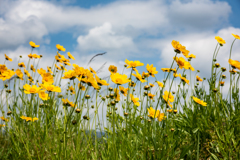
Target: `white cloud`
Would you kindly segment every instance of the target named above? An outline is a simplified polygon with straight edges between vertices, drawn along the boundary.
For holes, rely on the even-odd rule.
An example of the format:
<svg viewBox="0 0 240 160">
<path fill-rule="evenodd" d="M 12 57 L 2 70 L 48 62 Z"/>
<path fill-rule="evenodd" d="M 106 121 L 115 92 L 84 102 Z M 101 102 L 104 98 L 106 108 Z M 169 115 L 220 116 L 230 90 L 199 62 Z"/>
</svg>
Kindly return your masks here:
<svg viewBox="0 0 240 160">
<path fill-rule="evenodd" d="M 129 38 L 133 40 L 133 41 L 140 37 L 150 36 L 167 35 L 170 33 L 181 33 L 183 29 L 185 33 L 191 30 L 210 30 L 219 26 L 221 27 L 226 22 L 231 9 L 229 5 L 225 2 L 213 2 L 210 0 L 183 2 L 178 0 L 172 1 L 169 5 L 163 1 L 150 0 L 148 1 L 117 1 L 104 5 L 94 6 L 88 9 L 81 8 L 75 6 L 59 4 L 50 1 L 38 1 L 30 0 L 28 1 L 19 1 L 1 2 L 0 23 L 1 23 L 0 34 L 0 48 L 9 48 L 24 44 L 30 40 L 33 40 L 41 42 L 46 42 L 46 40 L 41 41 L 44 37 L 50 33 L 54 33 L 69 30 L 73 32 L 85 33 L 92 29 L 102 25 L 106 22 L 110 23 L 112 27 L 111 29 L 114 34 L 119 36 L 117 40 L 122 40 L 121 37 Z M 116 43 L 113 44 L 117 47 Z M 107 48 L 106 44 L 103 45 Z M 109 32 L 108 34 L 113 34 Z"/>
<path fill-rule="evenodd" d="M 189 29 L 192 30 L 202 31 L 212 29 L 219 29 L 224 23 L 228 22 L 228 17 L 231 11 L 231 7 L 229 6 L 227 2 L 221 2 L 217 1 L 215 2 L 208 0 L 200 0 L 202 1 L 197 0 L 189 1 L 186 3 L 184 3 L 179 0 L 175 0 L 169 7 L 168 17 L 169 17 L 171 25 L 177 28 L 183 29 L 189 33 Z"/>
<path fill-rule="evenodd" d="M 77 41 L 81 50 L 86 50 L 91 51 L 96 50 L 115 51 L 119 50 L 124 51 L 128 50 L 128 52 L 132 50 L 133 51 L 135 47 L 134 48 L 134 43 L 131 37 L 130 37 L 123 35 L 118 35 L 112 30 L 112 26 L 111 23 L 106 22 L 101 26 L 90 29 L 88 34 L 86 36 L 82 36 L 80 35 L 77 39 Z M 113 53 L 107 53 L 111 55 Z M 122 52 L 121 57 L 123 54 Z"/>
</svg>

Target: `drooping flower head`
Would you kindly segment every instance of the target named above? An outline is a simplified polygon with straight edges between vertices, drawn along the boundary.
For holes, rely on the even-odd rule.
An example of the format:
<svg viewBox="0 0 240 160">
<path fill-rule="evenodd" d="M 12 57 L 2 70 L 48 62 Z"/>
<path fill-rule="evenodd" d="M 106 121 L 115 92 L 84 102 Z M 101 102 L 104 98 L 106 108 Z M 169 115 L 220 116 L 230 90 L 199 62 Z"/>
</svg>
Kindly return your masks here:
<svg viewBox="0 0 240 160">
<path fill-rule="evenodd" d="M 32 48 L 36 48 L 41 46 L 40 45 L 36 45 L 34 42 L 30 41 L 29 44 Z"/>
<path fill-rule="evenodd" d="M 19 79 L 23 80 L 23 74 L 19 68 L 18 70 L 17 68 L 16 73 Z"/>
<path fill-rule="evenodd" d="M 68 57 L 69 58 L 73 60 L 75 60 L 75 58 L 70 54 L 72 53 L 68 52 L 67 51 Z"/>
<path fill-rule="evenodd" d="M 231 68 L 236 68 L 240 70 L 240 62 L 236 60 L 229 59 L 228 63 L 229 61 L 229 64 L 233 67 Z"/>
<path fill-rule="evenodd" d="M 56 47 L 59 51 L 61 51 L 65 52 L 66 49 L 62 46 L 59 44 L 57 44 Z"/>
<path fill-rule="evenodd" d="M 137 74 L 132 73 L 132 75 L 136 77 L 137 80 L 142 82 L 143 83 L 147 81 L 143 79 L 141 74 L 139 74 L 137 69 L 135 68 L 132 69 L 137 72 L 135 73 Z"/>
<path fill-rule="evenodd" d="M 98 85 L 100 86 L 104 85 L 108 86 L 109 85 L 106 80 L 104 80 L 100 79 L 97 75 L 95 75 L 95 79 L 96 79 Z"/>
<path fill-rule="evenodd" d="M 5 59 L 9 61 L 12 61 L 11 57 L 10 59 L 5 53 Z"/>
<path fill-rule="evenodd" d="M 199 98 L 192 96 L 194 97 L 192 97 L 195 102 L 203 106 L 207 106 L 207 103 L 202 100 L 198 99 Z"/>
<path fill-rule="evenodd" d="M 240 40 L 240 36 L 238 35 L 232 34 L 235 38 Z"/>
<path fill-rule="evenodd" d="M 215 38 L 218 42 L 221 46 L 222 45 L 226 43 L 225 40 L 224 41 L 221 37 L 217 36 Z"/>
<path fill-rule="evenodd" d="M 181 76 L 181 74 L 179 72 L 179 76 L 183 82 L 187 83 L 189 86 L 189 79 L 188 81 L 185 77 Z"/>
<path fill-rule="evenodd" d="M 203 79 L 202 79 L 198 76 L 196 76 L 196 80 L 199 81 L 203 81 Z"/>
<path fill-rule="evenodd" d="M 163 87 L 163 83 L 159 81 L 156 81 L 159 87 Z"/>
</svg>

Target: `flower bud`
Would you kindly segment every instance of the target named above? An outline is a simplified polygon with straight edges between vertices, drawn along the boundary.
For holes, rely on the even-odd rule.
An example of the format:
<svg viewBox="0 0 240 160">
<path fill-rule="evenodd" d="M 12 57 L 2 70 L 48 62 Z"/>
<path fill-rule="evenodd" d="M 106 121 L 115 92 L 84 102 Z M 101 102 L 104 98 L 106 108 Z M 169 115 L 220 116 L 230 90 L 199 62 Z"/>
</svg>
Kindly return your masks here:
<svg viewBox="0 0 240 160">
<path fill-rule="evenodd" d="M 215 65 L 216 68 L 219 68 L 220 66 L 219 62 L 218 64 L 217 62 Z"/>
<path fill-rule="evenodd" d="M 149 88 L 149 86 L 147 84 L 145 87 L 144 85 L 144 90 L 148 90 Z"/>
<path fill-rule="evenodd" d="M 225 72 L 227 70 L 225 69 L 227 68 L 223 67 L 221 68 L 222 72 Z"/>
<path fill-rule="evenodd" d="M 88 99 L 90 98 L 90 95 L 86 95 L 85 98 Z"/>
<path fill-rule="evenodd" d="M 81 111 L 82 110 L 77 108 L 75 111 L 76 113 L 80 113 Z"/>
<path fill-rule="evenodd" d="M 75 120 L 73 120 L 72 123 L 74 125 L 78 122 Z"/>
</svg>

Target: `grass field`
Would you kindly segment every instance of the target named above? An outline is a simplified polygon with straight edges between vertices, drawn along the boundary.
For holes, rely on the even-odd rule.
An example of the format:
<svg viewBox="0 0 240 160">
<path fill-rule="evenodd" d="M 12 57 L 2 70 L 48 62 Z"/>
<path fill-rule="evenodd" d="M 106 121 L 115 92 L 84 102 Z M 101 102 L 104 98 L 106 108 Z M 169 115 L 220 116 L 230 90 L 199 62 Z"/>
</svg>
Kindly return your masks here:
<svg viewBox="0 0 240 160">
<path fill-rule="evenodd" d="M 6 66 L 13 60 L 5 54 L 4 64 L 0 64 L 0 78 L 3 82 L 1 91 L 0 108 L 2 116 L 0 120 L 0 159 L 18 160 L 23 159 L 60 159 L 64 160 L 93 159 L 107 159 L 111 160 L 120 159 L 132 160 L 137 159 L 185 159 L 201 160 L 210 159 L 240 159 L 240 111 L 239 92 L 240 62 L 231 58 L 231 53 L 234 42 L 240 40 L 239 36 L 233 34 L 234 38 L 229 55 L 229 67 L 225 68 L 216 61 L 219 50 L 224 47 L 225 41 L 220 37 L 215 37 L 217 45 L 212 58 L 211 76 L 205 78 L 197 76 L 200 71 L 194 69 L 190 63 L 194 63 L 195 55 L 189 53 L 185 46 L 176 41 L 172 40 L 173 52 L 173 61 L 169 63 L 169 68 L 157 68 L 152 64 L 144 64 L 138 61 L 130 61 L 126 59 L 124 71 L 119 71 L 116 66 L 110 65 L 108 78 L 101 79 L 91 67 L 85 69 L 74 62 L 74 56 L 67 52 L 68 58 L 64 57 L 65 47 L 56 44 L 57 52 L 52 66 L 46 66 L 47 69 L 38 68 L 39 63 L 45 59 L 41 55 L 31 54 L 40 46 L 30 41 L 31 52 L 28 56 L 29 60 L 26 66 L 21 60 L 21 55 L 15 69 L 10 69 Z M 156 74 L 164 74 L 164 80 L 158 82 Z M 145 72 L 141 73 L 137 72 L 139 67 L 145 67 Z M 226 77 L 230 80 L 230 86 L 224 86 Z M 229 87 L 228 93 L 223 93 L 223 87 Z M 71 65 L 71 70 L 66 69 L 66 65 Z M 127 69 L 130 73 L 129 75 L 123 74 Z M 97 58 L 98 54 L 91 59 Z M 176 68 L 172 67 L 177 64 Z"/>
</svg>

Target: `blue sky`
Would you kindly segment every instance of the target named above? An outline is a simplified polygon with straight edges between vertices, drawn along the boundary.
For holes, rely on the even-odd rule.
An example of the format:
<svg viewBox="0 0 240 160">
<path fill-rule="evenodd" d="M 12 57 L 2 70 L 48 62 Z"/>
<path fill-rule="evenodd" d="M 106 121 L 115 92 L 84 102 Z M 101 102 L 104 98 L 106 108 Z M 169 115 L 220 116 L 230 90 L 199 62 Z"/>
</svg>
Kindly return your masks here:
<svg viewBox="0 0 240 160">
<path fill-rule="evenodd" d="M 3 63 L 4 52 L 15 61 L 6 65 L 15 68 L 19 55 L 23 55 L 22 61 L 27 62 L 27 56 L 30 52 L 29 41 L 33 41 L 42 46 L 33 52 L 44 55 L 40 67 L 46 68 L 47 65 L 52 64 L 56 50 L 55 45 L 58 44 L 65 46 L 67 52 L 65 54 L 69 51 L 75 56 L 77 64 L 84 67 L 93 55 L 102 52 L 107 52 L 107 54 L 97 58 L 90 64 L 96 71 L 104 62 L 108 62 L 103 70 L 98 76 L 103 77 L 110 74 L 107 70 L 109 65 L 116 65 L 121 73 L 125 59 L 134 60 L 139 60 L 145 64 L 154 64 L 159 72 L 157 78 L 161 81 L 163 77 L 161 70 L 162 67 L 166 68 L 170 67 L 174 53 L 171 44 L 171 40 L 177 40 L 189 50 L 191 54 L 195 54 L 197 58 L 191 61 L 194 69 L 202 71 L 198 74 L 202 77 L 207 77 L 210 72 L 211 59 L 216 43 L 215 36 L 219 36 L 226 40 L 226 45 L 220 49 L 218 61 L 223 67 L 228 67 L 228 58 L 230 46 L 234 38 L 231 33 L 240 35 L 240 21 L 238 20 L 240 15 L 240 0 L 234 0 L 144 0 L 65 0 L 52 0 L 48 1 L 40 0 L 36 1 L 32 0 L 0 0 L 0 54 L 1 58 L 0 63 Z M 240 60 L 240 41 L 236 41 L 234 46 L 232 55 L 233 59 Z M 139 71 L 145 71 L 145 67 L 139 67 Z"/>
</svg>

